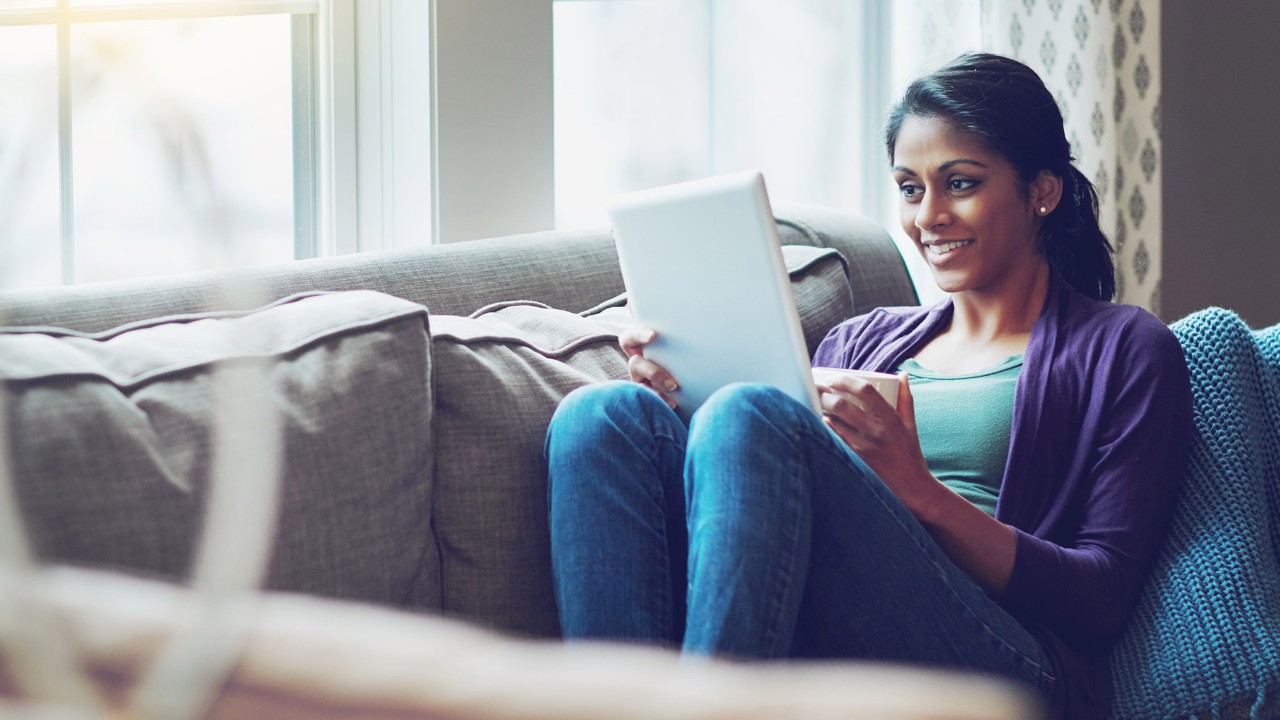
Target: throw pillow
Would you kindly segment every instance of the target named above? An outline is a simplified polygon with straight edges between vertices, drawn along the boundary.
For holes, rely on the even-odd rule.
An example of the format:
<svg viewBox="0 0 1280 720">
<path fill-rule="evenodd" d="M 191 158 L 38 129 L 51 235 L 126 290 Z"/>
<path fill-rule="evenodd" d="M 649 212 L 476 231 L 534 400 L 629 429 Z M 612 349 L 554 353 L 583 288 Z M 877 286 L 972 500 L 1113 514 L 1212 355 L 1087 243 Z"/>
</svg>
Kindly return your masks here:
<svg viewBox="0 0 1280 720">
<path fill-rule="evenodd" d="M 282 445 L 282 494 L 267 584 L 269 588 L 400 605 L 438 607 L 438 556 L 430 531 L 430 444 L 429 348 L 425 307 L 372 291 L 295 295 L 258 310 L 160 318 L 92 335 L 47 328 L 0 328 L 0 403 L 6 409 L 16 492 L 34 549 L 42 561 L 114 567 L 177 580 L 189 572 L 210 481 L 215 369 L 251 359 L 266 364 L 270 394 L 261 398 L 263 411 L 279 413 Z"/>
</svg>

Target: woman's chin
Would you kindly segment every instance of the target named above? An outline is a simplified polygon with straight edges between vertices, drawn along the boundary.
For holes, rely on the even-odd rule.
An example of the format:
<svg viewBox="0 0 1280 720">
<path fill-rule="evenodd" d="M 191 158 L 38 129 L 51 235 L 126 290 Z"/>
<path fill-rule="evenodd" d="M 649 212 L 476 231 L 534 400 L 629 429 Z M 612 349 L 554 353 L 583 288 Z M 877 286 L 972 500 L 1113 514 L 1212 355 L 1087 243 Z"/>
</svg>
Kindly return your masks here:
<svg viewBox="0 0 1280 720">
<path fill-rule="evenodd" d="M 934 267 L 932 273 L 935 283 L 939 289 L 948 294 L 963 291 L 967 286 L 964 277 L 956 273 L 938 270 Z"/>
</svg>

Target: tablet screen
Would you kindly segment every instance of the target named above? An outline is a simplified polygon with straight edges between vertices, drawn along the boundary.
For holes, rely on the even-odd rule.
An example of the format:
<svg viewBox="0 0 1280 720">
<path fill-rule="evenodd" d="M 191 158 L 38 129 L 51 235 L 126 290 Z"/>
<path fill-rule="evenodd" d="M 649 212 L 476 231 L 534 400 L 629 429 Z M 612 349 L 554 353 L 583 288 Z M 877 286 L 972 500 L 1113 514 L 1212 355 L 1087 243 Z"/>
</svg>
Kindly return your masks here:
<svg viewBox="0 0 1280 720">
<path fill-rule="evenodd" d="M 716 389 L 733 382 L 772 384 L 820 413 L 807 352 L 762 174 L 750 171 L 622 195 L 611 204 L 610 215 L 632 313 L 637 324 L 656 330 L 658 336 L 645 355 L 669 370 L 682 387 L 671 396 L 679 405 L 677 412 L 686 420 Z"/>
</svg>

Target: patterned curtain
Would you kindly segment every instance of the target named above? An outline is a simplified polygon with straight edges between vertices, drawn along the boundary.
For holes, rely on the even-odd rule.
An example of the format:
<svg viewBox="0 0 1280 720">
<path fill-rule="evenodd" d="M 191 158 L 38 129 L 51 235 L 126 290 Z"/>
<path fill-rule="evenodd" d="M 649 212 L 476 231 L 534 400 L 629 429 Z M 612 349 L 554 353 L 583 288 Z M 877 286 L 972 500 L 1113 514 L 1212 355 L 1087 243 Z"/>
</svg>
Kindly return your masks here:
<svg viewBox="0 0 1280 720">
<path fill-rule="evenodd" d="M 1014 57 L 1035 69 L 1058 99 L 1078 167 L 1096 186 L 1100 196 L 1102 226 L 1116 248 L 1117 299 L 1159 313 L 1162 234 L 1162 186 L 1160 166 L 1160 0 L 982 0 L 983 45 L 989 50 Z"/>
</svg>

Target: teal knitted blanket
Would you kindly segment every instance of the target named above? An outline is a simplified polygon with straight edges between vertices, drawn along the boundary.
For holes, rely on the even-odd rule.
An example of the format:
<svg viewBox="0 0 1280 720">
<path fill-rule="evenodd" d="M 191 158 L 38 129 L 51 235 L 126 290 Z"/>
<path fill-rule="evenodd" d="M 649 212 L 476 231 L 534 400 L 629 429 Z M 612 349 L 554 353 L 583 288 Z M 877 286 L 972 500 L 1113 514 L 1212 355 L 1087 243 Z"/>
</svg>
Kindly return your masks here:
<svg viewBox="0 0 1280 720">
<path fill-rule="evenodd" d="M 1170 535 L 1128 628 L 1113 652 L 1114 717 L 1122 720 L 1263 718 L 1280 718 L 1280 391 L 1280 325 L 1252 332 L 1235 313 L 1212 307 L 1177 322 L 1171 327 L 1183 345 L 1191 375 L 1196 430 L 1185 483 Z"/>
</svg>

